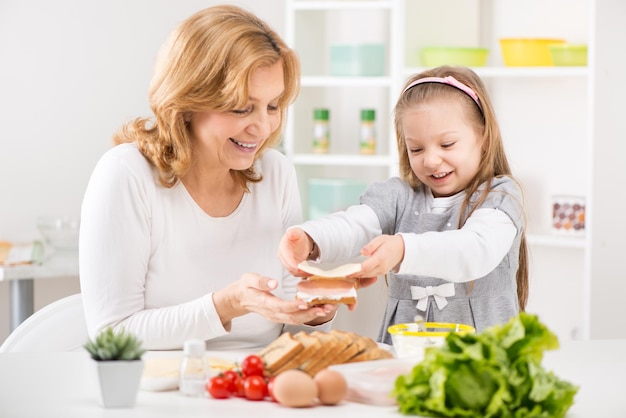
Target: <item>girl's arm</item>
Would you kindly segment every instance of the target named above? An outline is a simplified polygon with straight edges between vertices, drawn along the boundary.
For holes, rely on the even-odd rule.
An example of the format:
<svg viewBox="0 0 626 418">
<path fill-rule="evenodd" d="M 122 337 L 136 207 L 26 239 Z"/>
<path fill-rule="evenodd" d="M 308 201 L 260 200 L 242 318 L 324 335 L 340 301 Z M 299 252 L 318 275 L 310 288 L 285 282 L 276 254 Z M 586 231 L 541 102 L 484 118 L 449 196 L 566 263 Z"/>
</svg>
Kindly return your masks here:
<svg viewBox="0 0 626 418">
<path fill-rule="evenodd" d="M 517 228 L 507 214 L 500 210 L 489 208 L 484 208 L 476 210 L 461 229 L 441 232 L 428 232 L 420 234 L 406 233 L 400 234 L 404 240 L 405 251 L 403 260 L 400 264 L 396 273 L 400 274 L 421 275 L 441 278 L 453 282 L 465 282 L 477 279 L 486 275 L 498 266 L 504 257 L 508 253 L 517 234 Z"/>
<path fill-rule="evenodd" d="M 374 238 L 382 233 L 379 220 L 375 212 L 369 207 L 365 205 L 355 205 L 350 207 L 345 211 L 337 212 L 321 218 L 305 222 L 301 227 L 315 242 L 319 251 L 319 262 L 340 262 L 359 257 L 361 248 Z"/>
</svg>

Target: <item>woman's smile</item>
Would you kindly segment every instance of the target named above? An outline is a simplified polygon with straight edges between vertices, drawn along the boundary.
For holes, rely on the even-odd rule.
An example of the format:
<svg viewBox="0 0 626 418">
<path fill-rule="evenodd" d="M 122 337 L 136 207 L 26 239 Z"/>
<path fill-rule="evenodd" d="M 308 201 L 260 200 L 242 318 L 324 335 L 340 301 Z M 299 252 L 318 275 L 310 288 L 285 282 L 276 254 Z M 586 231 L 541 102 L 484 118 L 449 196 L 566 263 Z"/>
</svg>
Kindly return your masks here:
<svg viewBox="0 0 626 418">
<path fill-rule="evenodd" d="M 239 150 L 246 152 L 250 152 L 254 153 L 257 150 L 259 143 L 247 143 L 241 142 L 233 138 L 229 138 L 232 143 L 236 145 Z"/>
</svg>

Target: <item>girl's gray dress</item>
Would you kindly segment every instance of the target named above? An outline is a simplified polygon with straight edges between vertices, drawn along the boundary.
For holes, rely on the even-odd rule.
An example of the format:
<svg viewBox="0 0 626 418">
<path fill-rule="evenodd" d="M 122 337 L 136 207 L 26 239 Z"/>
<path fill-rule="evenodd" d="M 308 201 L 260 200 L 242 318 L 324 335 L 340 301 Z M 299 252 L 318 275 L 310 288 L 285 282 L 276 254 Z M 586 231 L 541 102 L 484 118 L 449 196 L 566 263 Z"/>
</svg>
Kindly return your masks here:
<svg viewBox="0 0 626 418">
<path fill-rule="evenodd" d="M 492 325 L 505 322 L 519 313 L 516 279 L 521 232 L 524 224 L 521 190 L 509 176 L 493 179 L 492 190 L 480 208 L 496 208 L 506 213 L 514 223 L 518 232 L 510 249 L 498 266 L 487 275 L 466 283 L 453 283 L 434 277 L 388 274 L 389 298 L 377 340 L 391 345 L 391 338 L 386 329 L 393 324 L 413 322 L 417 313 L 429 322 L 463 323 L 474 326 L 478 332 Z M 443 214 L 430 213 L 426 206 L 428 189 L 420 187 L 415 191 L 406 183 L 396 177 L 384 182 L 372 184 L 362 197 L 361 203 L 371 207 L 378 216 L 383 234 L 410 233 L 423 233 L 429 231 L 442 231 L 458 228 L 460 206 L 455 206 Z M 438 297 L 438 292 L 446 298 Z"/>
</svg>

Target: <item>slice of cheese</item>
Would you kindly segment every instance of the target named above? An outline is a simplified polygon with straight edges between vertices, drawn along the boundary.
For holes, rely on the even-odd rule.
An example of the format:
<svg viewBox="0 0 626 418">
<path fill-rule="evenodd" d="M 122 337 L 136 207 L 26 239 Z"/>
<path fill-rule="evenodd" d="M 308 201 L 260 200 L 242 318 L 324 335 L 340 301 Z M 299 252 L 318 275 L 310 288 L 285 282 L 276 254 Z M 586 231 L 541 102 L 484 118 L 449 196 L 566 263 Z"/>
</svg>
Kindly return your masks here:
<svg viewBox="0 0 626 418">
<path fill-rule="evenodd" d="M 313 275 L 325 277 L 345 277 L 361 271 L 361 263 L 349 263 L 338 265 L 319 265 L 308 261 L 304 261 L 298 264 L 299 269 Z"/>
</svg>

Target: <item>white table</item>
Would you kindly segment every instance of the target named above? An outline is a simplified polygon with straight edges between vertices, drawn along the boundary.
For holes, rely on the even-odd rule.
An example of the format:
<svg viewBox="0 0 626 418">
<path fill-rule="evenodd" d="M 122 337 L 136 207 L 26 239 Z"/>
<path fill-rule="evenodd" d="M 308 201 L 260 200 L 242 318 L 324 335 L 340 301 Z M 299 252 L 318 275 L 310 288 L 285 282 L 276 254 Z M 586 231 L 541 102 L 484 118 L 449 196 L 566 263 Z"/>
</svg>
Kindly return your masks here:
<svg viewBox="0 0 626 418">
<path fill-rule="evenodd" d="M 403 417 L 394 407 L 384 407 L 346 402 L 336 406 L 319 406 L 303 409 L 290 409 L 268 401 L 254 402 L 236 398 L 221 400 L 206 398 L 188 398 L 175 391 L 167 392 L 139 392 L 136 405 L 131 409 L 104 409 L 98 406 L 96 388 L 88 356 L 83 352 L 66 353 L 0 353 L 0 417 L 20 418 L 24 417 L 124 417 L 147 418 L 172 417 L 271 417 L 275 418 L 312 417 L 318 418 L 349 417 Z M 567 414 L 567 418 L 626 418 L 626 395 L 624 381 L 626 374 L 626 340 L 592 340 L 563 343 L 559 350 L 546 353 L 544 366 L 552 370 L 559 376 L 581 386 L 572 407 Z M 226 358 L 234 358 L 226 353 L 220 353 Z"/>
<path fill-rule="evenodd" d="M 34 312 L 34 279 L 52 279 L 62 277 L 78 277 L 78 259 L 77 254 L 70 254 L 68 255 L 54 255 L 46 260 L 44 264 L 36 265 L 0 266 L 0 281 L 10 281 L 9 308 L 10 306 L 10 330 L 13 331 L 22 322 Z"/>
</svg>

